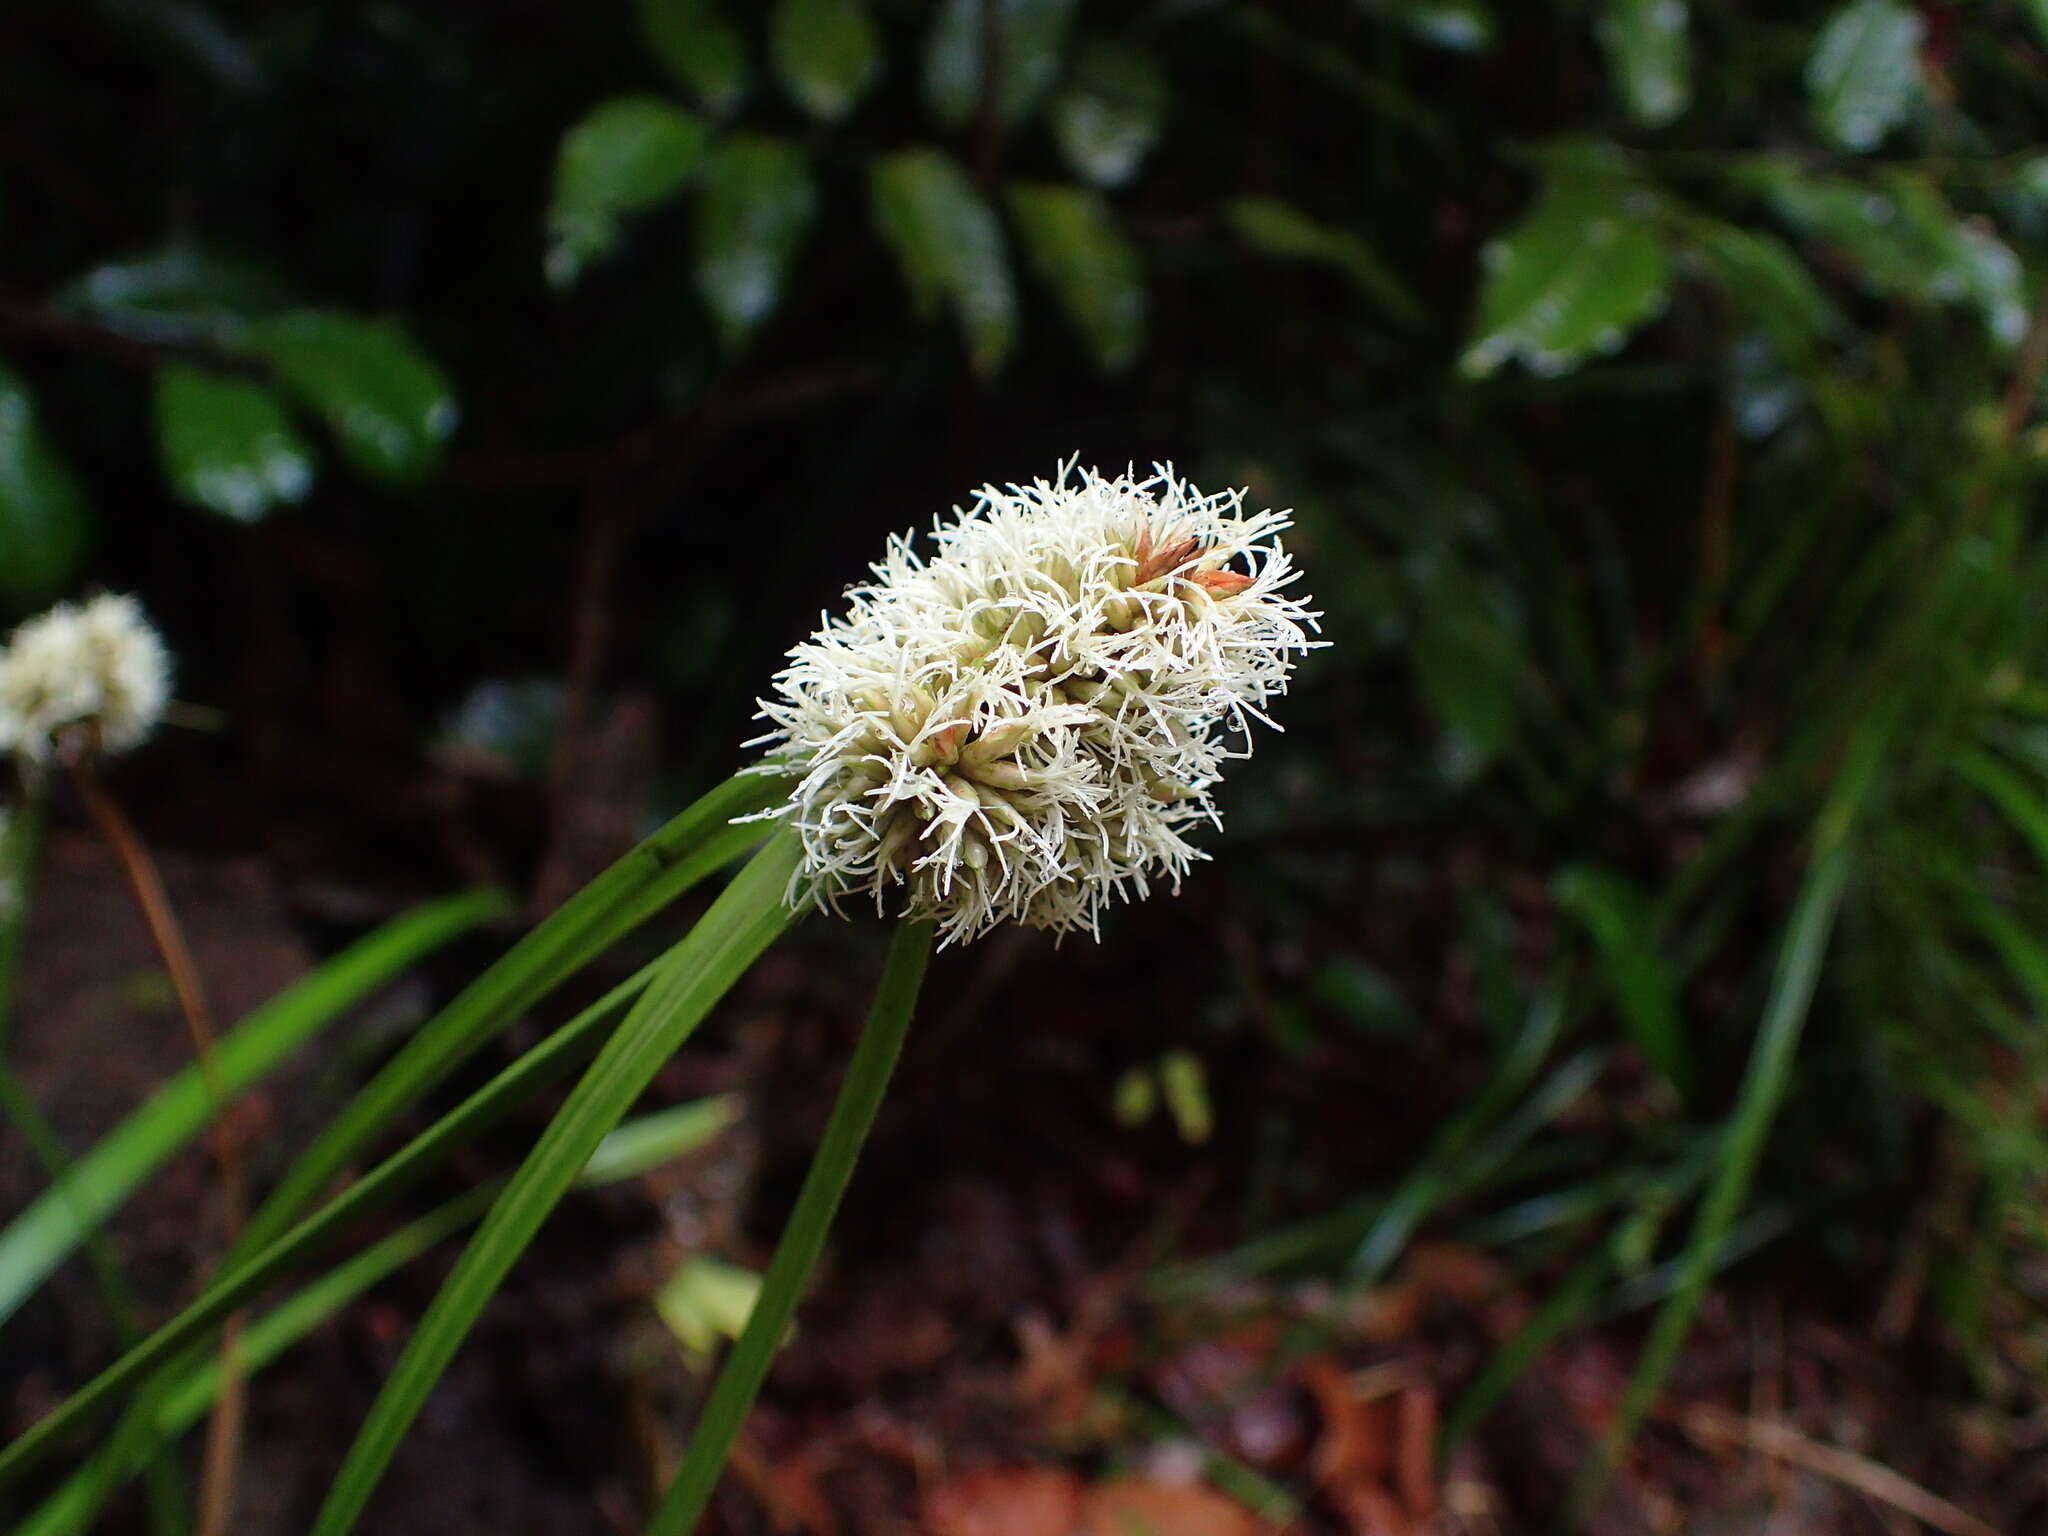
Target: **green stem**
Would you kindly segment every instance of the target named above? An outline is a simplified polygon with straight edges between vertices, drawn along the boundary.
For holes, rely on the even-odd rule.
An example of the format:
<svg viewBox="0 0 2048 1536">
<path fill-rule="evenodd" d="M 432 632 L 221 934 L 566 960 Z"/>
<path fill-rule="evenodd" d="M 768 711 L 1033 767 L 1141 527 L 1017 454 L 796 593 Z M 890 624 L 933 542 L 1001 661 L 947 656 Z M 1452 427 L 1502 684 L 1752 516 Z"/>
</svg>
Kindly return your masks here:
<svg viewBox="0 0 2048 1536">
<path fill-rule="evenodd" d="M 742 1425 L 760 1389 L 814 1265 L 894 1069 L 912 1014 L 931 949 L 932 929 L 928 923 L 904 921 L 896 928 L 866 1026 L 753 1310 L 718 1379 L 675 1478 L 647 1529 L 647 1536 L 687 1536 L 703 1514 Z"/>
</svg>

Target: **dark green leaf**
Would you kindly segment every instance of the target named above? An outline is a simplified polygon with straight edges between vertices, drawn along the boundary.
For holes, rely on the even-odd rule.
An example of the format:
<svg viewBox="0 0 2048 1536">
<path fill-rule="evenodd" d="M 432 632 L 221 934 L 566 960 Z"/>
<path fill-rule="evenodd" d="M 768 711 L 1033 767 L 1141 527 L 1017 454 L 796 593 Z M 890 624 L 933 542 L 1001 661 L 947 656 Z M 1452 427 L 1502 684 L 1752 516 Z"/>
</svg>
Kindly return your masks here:
<svg viewBox="0 0 2048 1536">
<path fill-rule="evenodd" d="M 871 204 L 876 226 L 895 253 L 919 314 L 930 316 L 942 302 L 951 307 L 965 329 L 974 366 L 985 373 L 999 365 L 1008 354 L 1016 329 L 1016 298 L 999 222 L 957 165 L 941 151 L 915 148 L 875 160 L 871 170 Z"/>
<path fill-rule="evenodd" d="M 718 0 L 637 0 L 642 33 L 649 51 L 673 79 L 690 91 L 712 112 L 721 115 L 731 111 L 745 94 L 749 75 L 745 39 L 739 28 L 726 17 Z"/>
<path fill-rule="evenodd" d="M 881 63 L 879 39 L 863 0 L 779 0 L 773 19 L 772 50 L 778 72 L 791 97 L 813 117 L 832 122 L 845 115 L 873 83 Z"/>
<path fill-rule="evenodd" d="M 0 366 L 0 597 L 20 611 L 46 606 L 74 581 L 90 543 L 89 513 L 74 479 L 40 426 L 34 401 L 17 375 Z"/>
<path fill-rule="evenodd" d="M 282 273 L 255 257 L 218 247 L 178 242 L 153 252 L 97 267 L 60 290 L 53 301 L 60 309 L 90 315 L 98 324 L 150 343 L 228 342 L 238 335 L 246 321 L 293 307 L 300 301 L 292 282 Z"/>
<path fill-rule="evenodd" d="M 1654 197 L 1626 177 L 1559 168 L 1549 172 L 1535 208 L 1520 224 L 1488 245 L 1484 254 L 1485 277 L 1472 339 L 1460 364 L 1468 376 L 1484 376 L 1515 357 L 1542 377 L 1564 373 L 1594 353 L 1618 351 L 1629 332 L 1663 308 L 1670 280 L 1669 264 L 1662 241 L 1650 222 L 1658 210 Z"/>
<path fill-rule="evenodd" d="M 617 243 L 621 220 L 628 214 L 645 211 L 675 196 L 695 170 L 706 146 L 707 131 L 700 119 L 658 96 L 621 97 L 602 103 L 563 136 L 557 156 L 547 223 L 549 245 L 544 270 L 555 287 L 570 286 L 591 261 L 609 252 Z"/>
<path fill-rule="evenodd" d="M 1884 173 L 1877 187 L 1842 178 L 1809 177 L 1778 168 L 1763 183 L 1780 214 L 1803 231 L 1840 248 L 1848 256 L 1864 286 L 1879 296 L 1905 295 L 1930 303 L 1965 303 L 1979 312 L 1990 334 L 2003 343 L 2015 343 L 2025 330 L 2027 314 L 2021 265 L 2009 246 L 1987 229 L 1958 219 L 1926 176 L 1903 170 Z"/>
<path fill-rule="evenodd" d="M 1098 193 L 1059 184 L 1017 183 L 1009 188 L 1009 201 L 1034 272 L 1061 301 L 1086 338 L 1099 365 L 1108 372 L 1120 371 L 1134 359 L 1140 341 L 1144 311 L 1144 293 L 1137 259 Z"/>
<path fill-rule="evenodd" d="M 1425 699 L 1445 731 L 1439 750 L 1439 768 L 1451 783 L 1465 783 L 1483 771 L 1512 739 L 1517 719 L 1515 675 L 1522 646 L 1511 620 L 1476 579 L 1455 561 L 1435 551 L 1419 551 L 1403 562 L 1413 604 L 1411 652 Z"/>
<path fill-rule="evenodd" d="M 1159 137 L 1168 97 L 1166 80 L 1150 55 L 1118 43 L 1097 41 L 1087 44 L 1051 108 L 1051 125 L 1058 145 L 1076 172 L 1099 187 L 1121 186 L 1133 176 Z"/>
<path fill-rule="evenodd" d="M 1815 341 L 1839 328 L 1840 315 L 1792 251 L 1773 236 L 1716 220 L 1702 219 L 1688 226 L 1731 300 L 1748 313 L 1786 360 L 1803 357 Z"/>
<path fill-rule="evenodd" d="M 1899 0 L 1855 0 L 1835 13 L 1819 35 L 1807 65 L 1806 80 L 1813 109 L 1823 131 L 1839 145 L 1859 153 L 1874 149 L 1908 115 L 1920 97 L 1919 53 L 1926 27 L 1917 10 Z"/>
<path fill-rule="evenodd" d="M 756 136 L 739 136 L 715 148 L 707 168 L 696 232 L 698 285 L 729 343 L 745 334 L 773 310 L 790 264 L 816 216 L 816 198 L 802 152 L 788 143 Z"/>
<path fill-rule="evenodd" d="M 1406 323 L 1419 321 L 1422 308 L 1398 276 L 1379 259 L 1359 236 L 1321 223 L 1289 204 L 1272 198 L 1240 198 L 1226 205 L 1224 214 L 1240 237 L 1259 251 L 1275 257 L 1321 262 L 1338 268 L 1381 307 Z"/>
<path fill-rule="evenodd" d="M 1370 8 L 1388 17 L 1413 35 L 1433 45 L 1453 52 L 1476 53 L 1490 48 L 1496 31 L 1491 11 L 1483 0 L 1371 0 Z"/>
<path fill-rule="evenodd" d="M 1582 866 L 1563 870 L 1552 883 L 1552 892 L 1561 909 L 1581 921 L 1598 946 L 1615 1004 L 1645 1060 L 1683 1095 L 1689 1084 L 1689 1069 L 1675 981 L 1659 953 L 1647 919 L 1651 907 L 1641 892 L 1608 871 Z"/>
<path fill-rule="evenodd" d="M 154 418 L 159 451 L 171 486 L 181 498 L 242 523 L 257 522 L 279 504 L 301 500 L 313 484 L 314 460 L 271 389 L 257 381 L 181 365 L 168 365 L 158 370 L 154 383 Z"/>
<path fill-rule="evenodd" d="M 1052 84 L 1058 73 L 1059 55 L 1075 0 L 943 0 L 927 41 L 925 68 L 926 100 L 935 118 L 949 129 L 962 129 L 975 117 L 983 98 L 983 68 L 992 61 L 998 70 L 995 119 L 1006 128 L 1022 119 Z M 1001 35 L 993 39 L 984 37 L 984 18 L 992 15 Z"/>
<path fill-rule="evenodd" d="M 1662 126 L 1680 117 L 1691 99 L 1687 0 L 1610 0 L 1600 30 L 1624 105 L 1633 119 L 1647 126 Z"/>
<path fill-rule="evenodd" d="M 248 350 L 268 363 L 284 387 L 322 418 L 350 465 L 369 479 L 396 485 L 416 484 L 434 470 L 443 442 L 456 425 L 458 407 L 443 375 L 396 324 L 336 311 L 295 311 L 252 326 L 246 341 Z"/>
</svg>

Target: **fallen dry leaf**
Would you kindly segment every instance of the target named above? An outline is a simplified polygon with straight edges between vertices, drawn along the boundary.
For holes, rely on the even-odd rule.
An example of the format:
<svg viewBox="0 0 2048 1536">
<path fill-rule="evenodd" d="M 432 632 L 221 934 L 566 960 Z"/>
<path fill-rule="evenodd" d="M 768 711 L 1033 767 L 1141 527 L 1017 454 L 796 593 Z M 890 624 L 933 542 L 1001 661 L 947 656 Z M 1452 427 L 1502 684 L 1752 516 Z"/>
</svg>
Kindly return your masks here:
<svg viewBox="0 0 2048 1536">
<path fill-rule="evenodd" d="M 1248 1510 L 1211 1488 L 1198 1484 L 1178 1486 L 1137 1479 L 1122 1479 L 1089 1488 L 1083 1505 L 1083 1536 L 1259 1536 L 1262 1526 Z"/>
<path fill-rule="evenodd" d="M 960 1474 L 931 1489 L 921 1502 L 921 1521 L 932 1536 L 1075 1536 L 1081 1504 L 1082 1486 L 1070 1473 L 1054 1468 L 984 1468 Z"/>
</svg>

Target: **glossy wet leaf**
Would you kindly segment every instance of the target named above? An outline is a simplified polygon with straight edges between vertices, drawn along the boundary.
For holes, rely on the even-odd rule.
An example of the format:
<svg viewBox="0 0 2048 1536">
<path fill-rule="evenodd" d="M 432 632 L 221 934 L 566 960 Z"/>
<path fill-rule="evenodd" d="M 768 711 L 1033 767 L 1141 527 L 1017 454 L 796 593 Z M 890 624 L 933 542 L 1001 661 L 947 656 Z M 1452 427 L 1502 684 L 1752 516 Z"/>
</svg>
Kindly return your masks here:
<svg viewBox="0 0 2048 1536">
<path fill-rule="evenodd" d="M 1633 119 L 1646 126 L 1663 126 L 1684 114 L 1691 98 L 1688 0 L 1609 0 L 1599 31 L 1624 105 Z"/>
<path fill-rule="evenodd" d="M 1357 234 L 1323 223 L 1278 198 L 1238 198 L 1225 206 L 1224 215 L 1238 236 L 1253 248 L 1269 256 L 1327 264 L 1342 271 L 1386 312 L 1409 323 L 1420 319 L 1421 308 L 1404 283 Z"/>
<path fill-rule="evenodd" d="M 701 119 L 673 103 L 653 95 L 616 98 L 599 105 L 564 135 L 558 150 L 547 217 L 548 246 L 544 271 L 556 287 L 570 286 L 591 262 L 609 252 L 617 245 L 623 219 L 664 203 L 678 193 L 697 168 L 709 134 Z"/>
<path fill-rule="evenodd" d="M 1062 43 L 1076 0 L 942 0 L 927 39 L 924 80 L 926 100 L 933 116 L 948 129 L 963 129 L 979 110 L 983 94 L 982 72 L 987 58 L 999 61 L 995 114 L 1001 126 L 1014 125 L 1037 103 L 1058 76 Z M 1001 35 L 992 41 L 984 37 L 984 18 L 992 18 Z"/>
<path fill-rule="evenodd" d="M 199 341 L 228 342 L 240 334 L 248 321 L 294 307 L 301 301 L 295 284 L 281 271 L 257 257 L 222 246 L 181 241 L 96 267 L 59 290 L 52 302 L 62 310 L 89 315 L 95 322 L 138 340 L 159 344 L 179 344 Z"/>
<path fill-rule="evenodd" d="M 789 269 L 816 216 L 817 200 L 803 153 L 793 144 L 756 136 L 738 136 L 716 147 L 706 168 L 696 228 L 696 281 L 728 342 L 743 335 L 772 313 Z"/>
<path fill-rule="evenodd" d="M 456 425 L 458 413 L 454 394 L 440 369 L 395 322 L 330 311 L 294 311 L 251 327 L 245 345 L 268 364 L 279 382 L 324 422 L 347 462 L 365 477 L 388 485 L 419 484 L 437 465 L 443 444 Z"/>
<path fill-rule="evenodd" d="M 1459 53 L 1479 53 L 1490 47 L 1497 32 L 1491 8 L 1482 0 L 1368 0 L 1368 8 L 1394 21 L 1413 36 L 1436 47 Z"/>
<path fill-rule="evenodd" d="M 167 365 L 157 371 L 153 385 L 153 410 L 159 453 L 174 492 L 185 500 L 241 523 L 258 522 L 279 505 L 302 500 L 313 484 L 315 469 L 312 455 L 272 388 L 255 380 L 182 365 Z"/>
<path fill-rule="evenodd" d="M 882 63 L 879 37 L 864 0 L 779 0 L 771 24 L 771 52 L 782 82 L 792 98 L 813 117 L 829 122 L 843 117 L 873 85 Z"/>
<path fill-rule="evenodd" d="M 1054 293 L 1082 333 L 1097 364 L 1108 373 L 1123 370 L 1135 358 L 1142 335 L 1145 296 L 1137 257 L 1102 198 L 1092 191 L 1058 184 L 1016 183 L 1009 190 L 1009 204 L 1033 273 Z"/>
<path fill-rule="evenodd" d="M 877 228 L 895 254 L 919 315 L 930 316 L 942 305 L 953 310 L 965 332 L 974 368 L 985 373 L 1000 365 L 1015 339 L 1016 297 L 1000 224 L 959 166 L 940 150 L 915 148 L 877 159 L 870 170 L 871 209 Z"/>
<path fill-rule="evenodd" d="M 1099 187 L 1112 188 L 1130 181 L 1160 136 L 1167 103 L 1167 84 L 1155 61 L 1147 53 L 1119 43 L 1093 40 L 1080 53 L 1066 81 L 1051 104 L 1050 119 L 1055 139 L 1075 172 Z"/>
<path fill-rule="evenodd" d="M 1729 300 L 1747 313 L 1786 360 L 1802 358 L 1815 341 L 1839 329 L 1842 317 L 1800 260 L 1782 241 L 1767 233 L 1719 221 L 1702 219 L 1689 229 L 1715 271 Z"/>
<path fill-rule="evenodd" d="M 1859 152 L 1872 151 L 1912 110 L 1920 98 L 1919 54 L 1926 28 L 1918 10 L 1900 0 L 1855 0 L 1836 12 L 1819 33 L 1806 68 L 1806 84 L 1817 121 L 1826 135 L 1844 148 Z"/>
<path fill-rule="evenodd" d="M 1770 176 L 1764 187 L 1781 216 L 1801 231 L 1842 251 L 1864 287 L 1880 296 L 1908 296 L 1929 303 L 1961 303 L 1977 311 L 1992 337 L 2007 345 L 2017 341 L 2025 329 L 2027 309 L 2022 266 L 2010 246 L 1988 229 L 1957 217 L 1932 182 L 1921 173 L 1899 170 L 1883 173 L 1874 183 L 1780 171 Z"/>
<path fill-rule="evenodd" d="M 746 37 L 717 0 L 636 0 L 642 35 L 648 50 L 670 77 L 692 93 L 709 111 L 722 116 L 735 108 L 748 90 L 749 72 Z"/>
<path fill-rule="evenodd" d="M 77 483 L 43 428 L 36 403 L 19 375 L 0 365 L 0 552 L 0 599 L 21 612 L 44 606 L 67 591 L 79 572 L 91 540 L 91 518 Z"/>
<path fill-rule="evenodd" d="M 1671 274 L 1664 245 L 1653 225 L 1656 202 L 1626 177 L 1559 170 L 1548 175 L 1535 207 L 1520 223 L 1484 248 L 1484 276 L 1472 337 L 1459 366 L 1469 376 L 1482 377 L 1515 359 L 1543 377 L 1564 373 L 1594 355 L 1618 351 L 1631 331 L 1664 308 Z"/>
</svg>

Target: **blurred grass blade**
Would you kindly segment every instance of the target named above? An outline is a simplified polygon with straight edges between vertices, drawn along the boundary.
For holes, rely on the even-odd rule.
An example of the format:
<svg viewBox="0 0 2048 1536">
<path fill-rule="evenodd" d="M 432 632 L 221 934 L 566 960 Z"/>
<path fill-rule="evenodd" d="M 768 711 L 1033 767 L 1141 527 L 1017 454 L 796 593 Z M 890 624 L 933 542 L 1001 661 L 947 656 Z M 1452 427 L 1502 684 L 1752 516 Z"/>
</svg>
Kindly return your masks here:
<svg viewBox="0 0 2048 1536">
<path fill-rule="evenodd" d="M 783 897 L 800 855 L 795 832 L 784 825 L 758 852 L 666 960 L 661 971 L 564 1103 L 497 1201 L 449 1276 L 393 1370 L 329 1490 L 313 1529 L 315 1536 L 339 1536 L 353 1528 L 396 1448 L 472 1325 L 555 1206 L 655 1073 L 745 970 L 792 920 Z"/>
<path fill-rule="evenodd" d="M 1626 882 L 1608 872 L 1586 865 L 1563 870 L 1552 883 L 1552 893 L 1560 906 L 1582 922 L 1600 950 L 1609 985 L 1622 1018 L 1644 1059 L 1685 1099 L 1691 1083 L 1674 980 L 1656 951 L 1653 934 L 1646 920 L 1650 904 Z"/>
<path fill-rule="evenodd" d="M 362 1089 L 290 1168 L 248 1223 L 234 1258 L 270 1243 L 370 1141 L 498 1032 L 597 955 L 762 836 L 761 828 L 730 820 L 768 805 L 785 792 L 780 780 L 737 774 L 705 795 L 580 890 L 452 1000 Z"/>
<path fill-rule="evenodd" d="M 1961 753 L 1952 764 L 1959 775 L 1992 802 L 2032 850 L 2044 871 L 2048 871 L 2048 804 L 2014 769 L 1979 748 Z"/>
<path fill-rule="evenodd" d="M 493 1179 L 355 1253 L 251 1323 L 240 1338 L 238 1359 L 244 1375 L 255 1374 L 375 1285 L 481 1216 L 503 1183 Z M 606 1139 L 578 1182 L 580 1187 L 593 1187 L 650 1170 L 705 1144 L 733 1123 L 739 1110 L 733 1095 L 683 1104 L 627 1122 Z M 210 1408 L 219 1390 L 218 1362 L 210 1358 L 186 1374 L 157 1401 L 154 1431 L 160 1444 L 188 1431 Z M 50 1536 L 80 1528 L 98 1506 L 88 1487 L 88 1472 L 72 1477 L 21 1526 L 17 1536 Z M 136 1464 L 133 1457 L 113 1472 L 116 1477 L 131 1475 Z"/>
<path fill-rule="evenodd" d="M 908 1029 L 931 950 L 932 928 L 928 922 L 898 922 L 865 1028 L 750 1317 L 722 1371 L 694 1431 L 680 1468 L 647 1528 L 648 1536 L 689 1536 L 708 1504 L 732 1447 L 786 1332 L 885 1092 Z"/>
<path fill-rule="evenodd" d="M 1600 1455 L 1574 1494 L 1574 1506 L 1583 1512 L 1604 1492 L 1605 1482 L 1653 1403 L 1689 1332 L 1719 1254 L 1739 1213 L 1772 1121 L 1788 1087 L 1798 1045 L 1852 863 L 1845 818 L 1858 795 L 1836 800 L 1817 840 L 1820 849 L 1792 911 L 1758 1033 L 1721 1156 L 1695 1222 L 1675 1290 L 1658 1315 Z"/>
<path fill-rule="evenodd" d="M 474 1189 L 353 1255 L 250 1324 L 242 1335 L 238 1351 L 239 1370 L 251 1377 L 376 1284 L 476 1219 L 495 1192 L 495 1185 Z M 19 1526 L 15 1536 L 58 1536 L 83 1529 L 98 1508 L 94 1481 L 118 1481 L 134 1471 L 134 1457 L 125 1455 L 114 1465 L 94 1465 L 70 1478 Z M 219 1389 L 218 1362 L 208 1358 L 156 1400 L 152 1426 L 157 1442 L 172 1440 L 198 1422 L 210 1408 Z"/>
<path fill-rule="evenodd" d="M 12 1315 L 37 1286 L 144 1180 L 207 1125 L 221 1107 L 211 1101 L 198 1063 L 177 1073 L 103 1139 L 74 1162 L 66 1178 L 39 1197 L 0 1233 L 0 1323 Z M 211 1064 L 224 1095 L 237 1095 L 267 1074 L 294 1049 L 365 996 L 453 938 L 510 911 L 506 895 L 487 891 L 446 899 L 400 917 L 349 948 L 257 1010 L 219 1042 Z"/>
<path fill-rule="evenodd" d="M 1371 1285 L 1384 1276 L 1420 1224 L 1443 1203 L 1480 1185 L 1502 1167 L 1531 1136 L 1578 1100 L 1606 1065 L 1604 1053 L 1588 1050 L 1569 1059 L 1497 1128 L 1468 1149 L 1449 1150 L 1425 1158 L 1377 1217 L 1350 1260 L 1349 1277 L 1356 1284 Z"/>
<path fill-rule="evenodd" d="M 1593 1316 L 1600 1289 L 1612 1272 L 1612 1263 L 1604 1250 L 1581 1261 L 1548 1295 L 1541 1306 L 1512 1337 L 1499 1346 L 1446 1412 L 1438 1435 L 1439 1455 L 1447 1455 L 1481 1423 L 1547 1346 L 1566 1331 Z"/>
<path fill-rule="evenodd" d="M 0 1454 L 0 1487 L 6 1486 L 70 1432 L 102 1411 L 123 1391 L 169 1361 L 266 1286 L 339 1235 L 352 1222 L 383 1207 L 514 1108 L 556 1080 L 596 1048 L 600 1033 L 615 1013 L 649 984 L 663 962 L 656 960 L 620 984 L 505 1069 L 456 1108 L 313 1215 L 217 1279 L 195 1301 L 74 1394 Z"/>
</svg>

